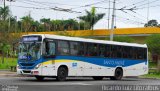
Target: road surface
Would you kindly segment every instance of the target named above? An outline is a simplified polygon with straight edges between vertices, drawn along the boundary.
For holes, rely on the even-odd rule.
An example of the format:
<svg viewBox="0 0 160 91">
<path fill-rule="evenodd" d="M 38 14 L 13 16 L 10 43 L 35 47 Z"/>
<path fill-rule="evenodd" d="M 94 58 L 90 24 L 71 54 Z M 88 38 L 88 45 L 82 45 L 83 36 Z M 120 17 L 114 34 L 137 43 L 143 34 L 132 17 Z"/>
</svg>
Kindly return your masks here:
<svg viewBox="0 0 160 91">
<path fill-rule="evenodd" d="M 107 78 L 103 80 L 99 81 L 96 81 L 91 78 L 83 78 L 81 77 L 77 78 L 71 77 L 73 78 L 68 78 L 67 81 L 61 82 L 56 81 L 56 79 L 50 78 L 48 78 L 43 81 L 38 81 L 33 77 L 0 77 L 0 91 L 2 90 L 3 91 L 125 91 L 123 90 L 130 91 L 134 90 L 137 91 L 146 91 L 144 90 L 153 91 L 160 91 L 160 80 L 154 79 L 149 79 L 131 78 L 123 78 L 123 79 L 119 81 L 115 81 L 107 79 Z M 149 86 L 151 87 L 146 87 Z"/>
</svg>

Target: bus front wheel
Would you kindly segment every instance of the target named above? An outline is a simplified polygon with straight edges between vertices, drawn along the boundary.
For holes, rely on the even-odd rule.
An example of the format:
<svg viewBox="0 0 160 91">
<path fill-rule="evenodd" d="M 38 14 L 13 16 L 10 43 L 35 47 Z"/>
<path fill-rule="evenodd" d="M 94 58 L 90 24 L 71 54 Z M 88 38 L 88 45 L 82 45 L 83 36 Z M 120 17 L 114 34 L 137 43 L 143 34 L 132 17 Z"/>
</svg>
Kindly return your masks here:
<svg viewBox="0 0 160 91">
<path fill-rule="evenodd" d="M 39 81 L 45 80 L 44 79 L 44 77 L 42 76 L 35 76 L 35 78 Z"/>
<path fill-rule="evenodd" d="M 59 81 L 65 81 L 68 73 L 67 69 L 65 67 L 61 67 L 59 68 L 58 69 L 57 75 L 56 79 Z"/>
<path fill-rule="evenodd" d="M 115 71 L 115 76 L 109 78 L 112 80 L 121 80 L 123 76 L 123 72 L 122 68 L 117 68 Z"/>
</svg>

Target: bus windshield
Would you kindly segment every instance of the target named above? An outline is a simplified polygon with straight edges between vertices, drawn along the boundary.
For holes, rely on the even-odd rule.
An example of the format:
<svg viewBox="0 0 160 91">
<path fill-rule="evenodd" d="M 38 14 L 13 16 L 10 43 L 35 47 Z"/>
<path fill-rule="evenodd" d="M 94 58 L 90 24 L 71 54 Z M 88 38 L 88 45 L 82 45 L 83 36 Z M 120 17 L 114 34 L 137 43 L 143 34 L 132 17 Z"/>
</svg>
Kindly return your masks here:
<svg viewBox="0 0 160 91">
<path fill-rule="evenodd" d="M 22 43 L 20 43 L 19 46 L 19 52 L 18 59 L 21 60 L 26 60 L 31 61 L 38 60 L 41 56 L 41 43 L 35 42 L 25 42 L 27 43 L 24 42 Z"/>
</svg>

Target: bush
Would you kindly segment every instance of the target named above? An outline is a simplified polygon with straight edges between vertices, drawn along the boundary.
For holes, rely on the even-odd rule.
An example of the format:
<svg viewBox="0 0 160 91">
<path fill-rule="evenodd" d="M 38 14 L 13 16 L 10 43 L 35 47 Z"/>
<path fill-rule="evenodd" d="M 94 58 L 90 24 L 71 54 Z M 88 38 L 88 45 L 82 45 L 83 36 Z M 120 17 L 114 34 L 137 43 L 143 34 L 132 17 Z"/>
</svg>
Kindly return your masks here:
<svg viewBox="0 0 160 91">
<path fill-rule="evenodd" d="M 147 36 L 146 42 L 150 52 L 152 53 L 159 54 L 160 54 L 160 34 L 156 34 L 152 35 L 148 37 Z"/>
<path fill-rule="evenodd" d="M 135 41 L 133 38 L 126 36 L 116 36 L 112 39 L 114 40 L 112 41 L 123 42 L 131 43 Z M 108 36 L 106 39 L 106 40 L 110 40 Z"/>
</svg>

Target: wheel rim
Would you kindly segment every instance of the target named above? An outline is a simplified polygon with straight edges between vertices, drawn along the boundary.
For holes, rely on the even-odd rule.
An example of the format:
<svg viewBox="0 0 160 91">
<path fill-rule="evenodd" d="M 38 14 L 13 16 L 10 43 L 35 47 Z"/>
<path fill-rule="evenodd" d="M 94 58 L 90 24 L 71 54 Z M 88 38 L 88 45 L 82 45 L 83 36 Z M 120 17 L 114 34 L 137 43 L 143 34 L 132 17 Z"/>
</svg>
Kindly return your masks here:
<svg viewBox="0 0 160 91">
<path fill-rule="evenodd" d="M 122 76 L 122 72 L 119 68 L 116 72 L 115 76 L 117 76 L 115 77 L 120 79 Z"/>
<path fill-rule="evenodd" d="M 65 80 L 66 76 L 66 72 L 63 68 L 59 73 L 59 80 Z"/>
</svg>

